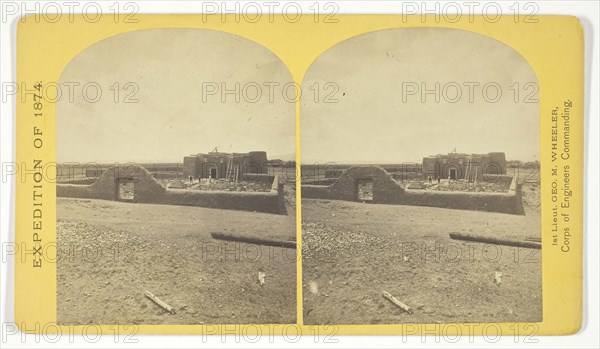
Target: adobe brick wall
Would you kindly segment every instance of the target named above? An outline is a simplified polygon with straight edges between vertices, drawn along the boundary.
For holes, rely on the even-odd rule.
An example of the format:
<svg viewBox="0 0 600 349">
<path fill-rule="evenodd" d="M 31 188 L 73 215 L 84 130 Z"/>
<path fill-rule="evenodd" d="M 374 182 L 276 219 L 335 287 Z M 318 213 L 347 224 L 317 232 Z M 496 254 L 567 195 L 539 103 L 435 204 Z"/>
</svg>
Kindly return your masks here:
<svg viewBox="0 0 600 349">
<path fill-rule="evenodd" d="M 302 185 L 302 198 L 315 198 L 357 201 L 357 181 L 361 179 L 369 179 L 373 180 L 373 203 L 398 203 L 399 199 L 403 194 L 404 190 L 397 182 L 392 179 L 391 175 L 381 167 L 375 166 L 359 166 L 350 168 L 341 175 L 336 182 L 329 186 L 315 185 Z"/>
<path fill-rule="evenodd" d="M 252 211 L 281 214 L 285 214 L 285 209 L 283 193 L 283 183 L 279 182 L 278 176 L 272 176 L 255 174 L 254 177 L 262 176 L 261 179 L 272 180 L 272 189 L 268 192 L 239 192 L 187 190 L 168 189 L 163 186 L 144 168 L 140 166 L 125 168 L 114 167 L 104 172 L 94 184 L 88 185 L 56 184 L 57 197 L 88 198 L 93 199 L 118 200 L 118 179 L 132 179 L 134 183 L 134 202 L 141 203 L 178 205 L 225 209 Z"/>
<path fill-rule="evenodd" d="M 514 214 L 524 214 L 521 196 L 509 193 L 481 193 L 479 192 L 473 193 L 433 191 L 407 191 L 402 201 L 402 204 L 418 206 L 443 207 L 444 208 L 468 210 L 495 212 Z"/>
<path fill-rule="evenodd" d="M 216 191 L 210 191 L 174 190 L 168 189 L 159 202 L 148 202 L 151 203 L 156 203 L 173 205 L 194 206 L 212 208 L 262 212 L 280 214 L 279 202 L 279 198 L 276 192 L 238 192 Z"/>
<path fill-rule="evenodd" d="M 362 179 L 373 179 L 373 203 L 393 204 L 437 207 L 457 209 L 497 212 L 513 214 L 524 214 L 520 185 L 513 185 L 508 193 L 485 193 L 481 192 L 473 193 L 412 190 L 406 190 L 397 183 L 387 171 L 380 167 L 374 166 L 359 166 L 348 169 L 334 184 L 328 186 L 318 185 L 302 185 L 302 198 L 309 198 L 337 200 L 357 201 L 357 180 Z M 503 181 L 508 179 L 503 177 Z"/>
</svg>

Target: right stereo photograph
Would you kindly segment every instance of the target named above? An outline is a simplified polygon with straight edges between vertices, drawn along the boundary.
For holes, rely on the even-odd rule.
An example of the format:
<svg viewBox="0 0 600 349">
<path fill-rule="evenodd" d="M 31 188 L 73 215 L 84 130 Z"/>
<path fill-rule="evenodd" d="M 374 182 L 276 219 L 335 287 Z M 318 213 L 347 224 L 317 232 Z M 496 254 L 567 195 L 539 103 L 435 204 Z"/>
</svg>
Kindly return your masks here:
<svg viewBox="0 0 600 349">
<path fill-rule="evenodd" d="M 542 322 L 542 279 L 540 201 L 540 112 L 538 83 L 534 71 L 525 59 L 511 47 L 487 36 L 462 30 L 442 28 L 404 28 L 377 31 L 350 38 L 321 53 L 311 65 L 302 82 L 303 93 L 300 108 L 303 310 L 303 324 L 349 324 L 532 322 Z"/>
</svg>

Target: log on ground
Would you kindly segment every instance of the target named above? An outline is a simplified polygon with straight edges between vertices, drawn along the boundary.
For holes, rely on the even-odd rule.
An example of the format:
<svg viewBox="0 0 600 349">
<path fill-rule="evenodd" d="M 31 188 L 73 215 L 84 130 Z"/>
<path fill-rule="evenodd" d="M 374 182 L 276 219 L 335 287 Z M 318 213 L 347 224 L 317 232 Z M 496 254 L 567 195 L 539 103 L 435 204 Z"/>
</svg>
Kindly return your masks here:
<svg viewBox="0 0 600 349">
<path fill-rule="evenodd" d="M 259 237 L 251 236 L 247 236 L 236 234 L 230 234 L 214 232 L 215 233 L 211 233 L 212 238 L 220 240 L 231 241 L 246 243 L 262 245 L 279 247 L 290 248 L 296 248 L 296 242 L 294 241 L 267 239 Z"/>
<path fill-rule="evenodd" d="M 175 314 L 175 309 L 160 299 L 152 293 L 146 290 L 145 295 L 145 296 L 151 300 L 156 304 L 171 314 Z"/>
<path fill-rule="evenodd" d="M 389 293 L 390 292 L 384 291 L 383 290 L 382 294 L 384 298 L 385 298 L 395 305 L 403 310 L 409 314 L 412 314 L 413 312 L 412 308 L 409 306 L 400 301 Z"/>
<path fill-rule="evenodd" d="M 491 244 L 511 246 L 537 249 L 541 249 L 541 243 L 530 241 L 522 241 L 516 240 L 502 239 L 484 236 L 473 235 L 453 232 L 449 234 L 451 239 L 459 240 L 484 243 Z"/>
</svg>

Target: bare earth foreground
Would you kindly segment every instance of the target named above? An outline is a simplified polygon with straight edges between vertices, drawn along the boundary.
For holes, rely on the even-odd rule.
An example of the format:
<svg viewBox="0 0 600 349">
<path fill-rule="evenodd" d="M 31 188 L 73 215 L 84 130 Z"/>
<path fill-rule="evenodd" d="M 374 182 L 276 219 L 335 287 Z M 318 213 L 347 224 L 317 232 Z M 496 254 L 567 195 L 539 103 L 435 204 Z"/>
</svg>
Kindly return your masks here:
<svg viewBox="0 0 600 349">
<path fill-rule="evenodd" d="M 213 240 L 210 233 L 217 232 L 254 235 L 281 240 L 295 240 L 295 214 L 281 215 L 179 206 L 140 204 L 95 200 L 58 198 L 57 205 L 58 266 L 57 271 L 57 317 L 59 323 L 88 324 L 129 324 L 294 323 L 296 319 L 296 250 Z M 145 291 L 149 291 L 174 308 L 175 314 L 170 314 L 145 297 Z M 265 272 L 265 284 L 260 286 L 258 272 Z"/>
<path fill-rule="evenodd" d="M 450 240 L 448 233 L 457 232 L 518 240 L 541 236 L 539 212 L 527 212 L 526 216 L 425 207 L 371 204 L 352 202 L 302 199 L 303 231 L 303 312 L 305 324 L 445 323 L 459 322 L 537 322 L 542 320 L 542 285 L 541 250 Z M 384 290 L 413 308 L 413 314 L 408 314 L 381 296 Z M 502 274 L 500 285 L 495 280 L 497 271 Z"/>
</svg>

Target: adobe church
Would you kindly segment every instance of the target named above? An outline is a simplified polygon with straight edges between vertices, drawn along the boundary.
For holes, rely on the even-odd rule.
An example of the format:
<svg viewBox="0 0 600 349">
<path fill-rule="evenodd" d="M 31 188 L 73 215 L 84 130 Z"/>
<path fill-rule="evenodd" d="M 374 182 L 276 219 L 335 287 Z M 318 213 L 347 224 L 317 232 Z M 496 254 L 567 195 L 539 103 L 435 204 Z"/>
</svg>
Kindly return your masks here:
<svg viewBox="0 0 600 349">
<path fill-rule="evenodd" d="M 494 152 L 486 154 L 470 154 L 453 152 L 446 154 L 441 154 L 430 156 L 423 158 L 423 172 L 424 178 L 441 179 L 463 179 L 471 181 L 478 181 L 483 179 L 488 176 L 506 175 L 507 171 L 506 164 L 505 153 L 501 152 Z"/>
<path fill-rule="evenodd" d="M 267 154 L 263 151 L 254 151 L 247 153 L 230 153 L 218 152 L 215 148 L 215 151 L 208 153 L 201 153 L 185 156 L 183 162 L 183 177 L 221 179 L 227 179 L 236 181 L 245 174 L 268 174 L 267 161 Z"/>
</svg>

